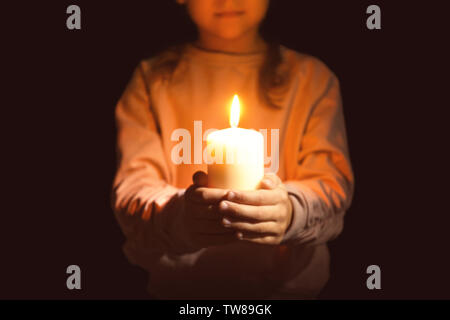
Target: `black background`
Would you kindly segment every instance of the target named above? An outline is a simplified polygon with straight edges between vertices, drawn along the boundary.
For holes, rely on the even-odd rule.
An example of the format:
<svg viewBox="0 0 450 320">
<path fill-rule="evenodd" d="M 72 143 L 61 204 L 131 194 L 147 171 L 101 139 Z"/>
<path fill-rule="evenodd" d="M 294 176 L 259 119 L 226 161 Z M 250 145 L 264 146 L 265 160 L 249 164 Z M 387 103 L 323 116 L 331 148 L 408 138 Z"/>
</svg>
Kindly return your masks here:
<svg viewBox="0 0 450 320">
<path fill-rule="evenodd" d="M 38 1 L 4 6 L 2 19 L 3 109 L 2 123 L 4 184 L 2 219 L 0 226 L 0 298 L 55 299 L 146 298 L 147 273 L 129 264 L 121 250 L 124 239 L 110 209 L 110 191 L 115 168 L 115 148 L 114 107 L 138 62 L 173 43 L 193 39 L 194 31 L 182 9 L 172 1 Z M 445 171 L 447 164 L 445 139 L 447 135 L 446 117 L 438 113 L 448 107 L 447 79 L 444 67 L 447 57 L 443 50 L 447 35 L 445 10 L 437 5 L 443 1 L 414 2 L 410 1 L 273 1 L 263 31 L 290 48 L 316 56 L 325 62 L 340 78 L 351 158 L 356 180 L 354 200 L 345 220 L 345 227 L 341 236 L 330 244 L 332 259 L 332 277 L 320 297 L 328 299 L 367 299 L 450 298 L 450 282 L 448 244 L 449 211 Z M 73 263 L 82 268 L 82 291 L 69 291 L 66 287 L 66 267 Z M 66 28 L 66 7 L 71 4 L 80 5 L 82 13 L 82 30 L 72 32 Z M 382 12 L 382 30 L 369 31 L 366 27 L 366 7 L 378 3 Z M 381 290 L 366 289 L 366 267 L 372 264 L 380 265 L 382 271 Z"/>
</svg>

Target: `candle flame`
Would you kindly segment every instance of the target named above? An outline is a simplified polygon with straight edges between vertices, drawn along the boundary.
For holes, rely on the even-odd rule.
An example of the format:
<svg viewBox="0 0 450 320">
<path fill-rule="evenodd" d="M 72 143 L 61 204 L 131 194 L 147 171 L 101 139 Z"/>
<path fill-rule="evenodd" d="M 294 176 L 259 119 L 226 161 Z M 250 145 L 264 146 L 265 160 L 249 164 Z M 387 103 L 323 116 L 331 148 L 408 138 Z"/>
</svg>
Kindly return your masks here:
<svg viewBox="0 0 450 320">
<path fill-rule="evenodd" d="M 233 100 L 230 113 L 230 123 L 231 127 L 235 127 L 234 128 L 238 126 L 240 115 L 240 104 L 239 99 L 237 94 L 235 94 Z"/>
</svg>

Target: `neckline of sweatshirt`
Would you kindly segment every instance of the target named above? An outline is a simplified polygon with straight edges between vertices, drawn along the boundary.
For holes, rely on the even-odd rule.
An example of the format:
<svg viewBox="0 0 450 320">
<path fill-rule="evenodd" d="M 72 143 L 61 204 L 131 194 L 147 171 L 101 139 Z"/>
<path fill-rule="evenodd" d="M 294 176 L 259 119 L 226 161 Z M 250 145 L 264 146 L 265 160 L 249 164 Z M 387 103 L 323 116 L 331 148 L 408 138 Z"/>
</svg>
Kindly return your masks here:
<svg viewBox="0 0 450 320">
<path fill-rule="evenodd" d="M 261 51 L 250 53 L 232 53 L 228 52 L 216 51 L 201 48 L 191 43 L 187 43 L 185 46 L 185 57 L 193 61 L 206 63 L 210 64 L 221 65 L 229 65 L 242 64 L 257 65 L 263 62 L 265 57 L 266 51 Z"/>
</svg>

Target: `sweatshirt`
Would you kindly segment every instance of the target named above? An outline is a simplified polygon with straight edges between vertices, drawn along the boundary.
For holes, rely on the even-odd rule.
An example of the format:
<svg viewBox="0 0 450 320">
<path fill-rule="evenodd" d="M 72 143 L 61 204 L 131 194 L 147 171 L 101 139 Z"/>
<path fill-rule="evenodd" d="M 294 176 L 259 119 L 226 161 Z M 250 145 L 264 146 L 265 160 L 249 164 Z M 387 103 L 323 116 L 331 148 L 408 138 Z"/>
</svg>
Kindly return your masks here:
<svg viewBox="0 0 450 320">
<path fill-rule="evenodd" d="M 148 292 L 157 299 L 309 299 L 317 297 L 329 278 L 330 257 L 327 242 L 337 237 L 342 231 L 344 215 L 351 203 L 354 187 L 354 179 L 349 156 L 339 83 L 335 74 L 319 59 L 281 46 L 282 60 L 279 70 L 290 71 L 285 85 L 270 93 L 278 108 L 266 104 L 259 94 L 259 68 L 264 60 L 265 52 L 240 54 L 206 50 L 187 42 L 171 78 L 153 77 L 151 66 L 156 60 L 156 56 L 140 61 L 115 108 L 117 132 L 117 169 L 112 188 L 112 209 L 126 240 L 122 248 L 129 262 L 149 271 Z M 262 245 L 243 240 L 224 245 L 193 249 L 183 223 L 183 215 L 189 214 L 184 208 L 184 192 L 192 182 L 192 175 L 198 170 L 208 171 L 205 161 L 175 164 L 172 160 L 172 149 L 179 143 L 172 135 L 174 131 L 181 128 L 189 131 L 194 146 L 194 121 L 201 121 L 201 135 L 210 128 L 223 129 L 229 127 L 229 103 L 236 92 L 242 104 L 239 128 L 267 129 L 269 137 L 273 128 L 278 130 L 279 163 L 272 168 L 285 185 L 293 208 L 292 221 L 279 245 Z M 202 139 L 202 151 L 206 146 L 206 141 Z"/>
</svg>

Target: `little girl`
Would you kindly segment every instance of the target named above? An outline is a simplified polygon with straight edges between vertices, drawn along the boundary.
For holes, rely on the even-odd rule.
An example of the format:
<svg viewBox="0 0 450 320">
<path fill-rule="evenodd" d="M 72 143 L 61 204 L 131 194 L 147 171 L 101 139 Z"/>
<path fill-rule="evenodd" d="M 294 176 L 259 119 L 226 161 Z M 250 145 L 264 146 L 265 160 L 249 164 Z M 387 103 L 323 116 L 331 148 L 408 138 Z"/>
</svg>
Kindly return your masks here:
<svg viewBox="0 0 450 320">
<path fill-rule="evenodd" d="M 352 200 L 354 181 L 347 146 L 346 135 L 338 81 L 335 75 L 318 59 L 266 41 L 259 35 L 259 28 L 268 8 L 269 0 L 216 1 L 212 0 L 176 0 L 184 6 L 198 29 L 197 41 L 172 48 L 140 63 L 115 109 L 118 132 L 118 168 L 113 185 L 112 204 L 117 219 L 127 239 L 123 249 L 130 262 L 149 271 L 148 292 L 158 299 L 306 299 L 316 297 L 329 278 L 329 254 L 326 243 L 342 231 L 344 214 Z M 178 164 L 171 160 L 172 148 L 179 142 L 172 139 L 173 130 L 185 128 L 194 136 L 194 121 L 202 121 L 203 130 L 228 128 L 229 117 L 227 104 L 236 92 L 243 104 L 239 127 L 279 131 L 279 169 L 266 174 L 257 191 L 227 190 L 207 187 L 206 163 Z"/>
</svg>

